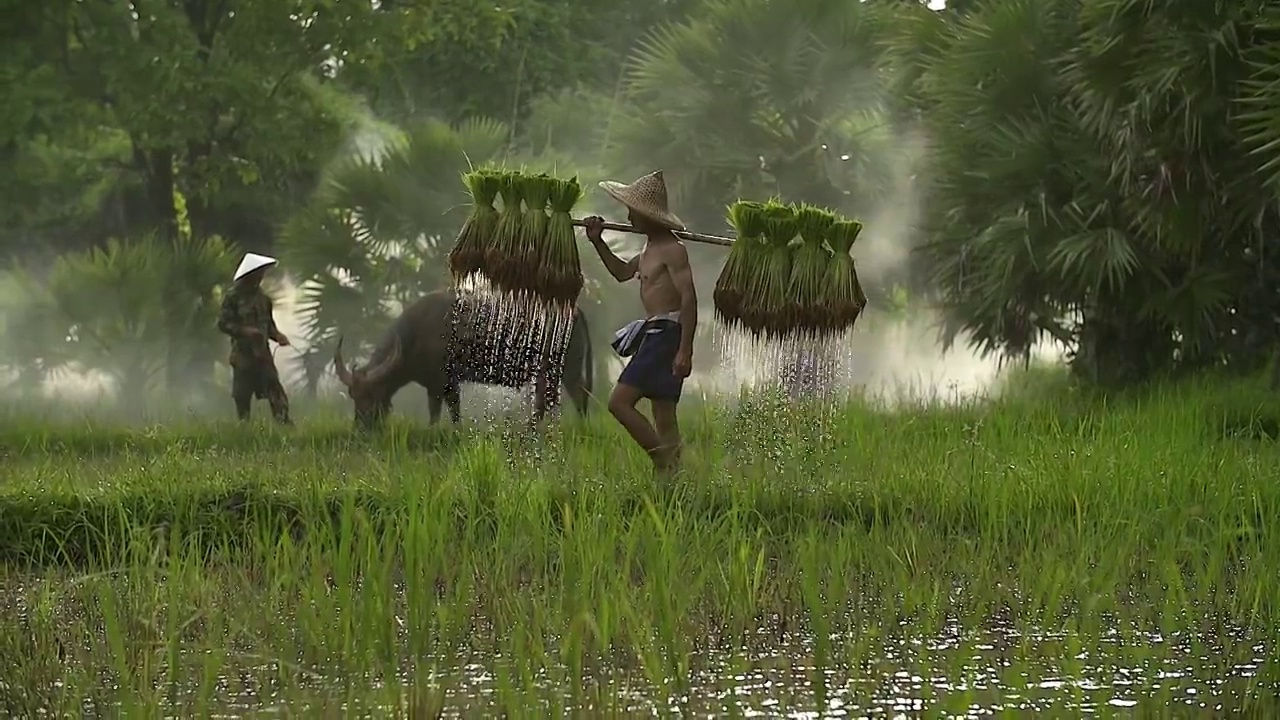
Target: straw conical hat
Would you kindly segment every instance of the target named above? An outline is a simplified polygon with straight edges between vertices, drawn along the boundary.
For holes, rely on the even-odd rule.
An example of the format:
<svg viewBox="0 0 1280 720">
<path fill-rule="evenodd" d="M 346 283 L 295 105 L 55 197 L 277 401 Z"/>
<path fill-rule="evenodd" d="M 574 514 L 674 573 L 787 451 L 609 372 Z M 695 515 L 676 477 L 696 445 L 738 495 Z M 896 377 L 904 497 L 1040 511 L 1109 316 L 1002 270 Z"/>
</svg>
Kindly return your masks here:
<svg viewBox="0 0 1280 720">
<path fill-rule="evenodd" d="M 252 253 L 246 253 L 239 265 L 235 273 L 233 280 L 237 281 L 246 275 L 258 270 L 277 264 L 277 260 L 271 257 Z"/>
<path fill-rule="evenodd" d="M 681 220 L 668 209 L 668 196 L 662 170 L 658 170 L 642 177 L 630 184 L 624 184 L 613 181 L 603 181 L 598 184 L 605 192 L 631 210 L 671 229 L 684 231 L 685 227 Z"/>
</svg>

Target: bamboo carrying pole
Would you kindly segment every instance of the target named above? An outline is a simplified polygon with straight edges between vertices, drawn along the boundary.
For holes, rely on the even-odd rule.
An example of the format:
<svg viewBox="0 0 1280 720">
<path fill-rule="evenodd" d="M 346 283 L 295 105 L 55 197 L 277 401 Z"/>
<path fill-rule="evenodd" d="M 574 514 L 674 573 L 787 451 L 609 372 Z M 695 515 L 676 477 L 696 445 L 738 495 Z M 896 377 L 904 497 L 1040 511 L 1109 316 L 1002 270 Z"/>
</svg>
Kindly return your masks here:
<svg viewBox="0 0 1280 720">
<path fill-rule="evenodd" d="M 727 247 L 734 243 L 733 238 L 698 233 L 687 231 L 678 231 L 672 230 L 673 234 L 683 240 Z M 628 224 L 605 222 L 602 227 L 606 230 L 636 234 L 644 234 L 644 232 Z M 586 227 L 585 221 L 575 219 L 572 224 L 577 227 Z"/>
</svg>

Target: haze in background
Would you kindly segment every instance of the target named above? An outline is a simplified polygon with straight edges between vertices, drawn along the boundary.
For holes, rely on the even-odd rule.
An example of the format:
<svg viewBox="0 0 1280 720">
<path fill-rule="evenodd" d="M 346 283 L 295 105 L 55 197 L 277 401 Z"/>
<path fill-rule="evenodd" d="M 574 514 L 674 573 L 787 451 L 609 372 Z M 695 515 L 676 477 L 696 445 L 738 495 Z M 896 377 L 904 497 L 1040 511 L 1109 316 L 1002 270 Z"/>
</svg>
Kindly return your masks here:
<svg viewBox="0 0 1280 720">
<path fill-rule="evenodd" d="M 868 311 L 839 351 L 841 358 L 837 381 L 841 389 L 890 400 L 908 398 L 946 403 L 970 396 L 998 394 L 1003 374 L 999 358 L 983 358 L 969 348 L 964 337 L 944 353 L 937 332 L 938 313 L 915 302 L 906 313 L 894 316 Z M 922 172 L 923 139 L 911 131 L 898 131 L 900 146 L 911 149 L 892 173 L 891 199 L 861 219 L 866 227 L 854 248 L 860 278 L 869 283 L 902 271 L 919 239 L 916 228 L 921 202 L 914 179 Z M 728 358 L 721 352 L 731 341 L 724 329 L 716 325 L 710 293 L 703 292 L 700 333 L 714 335 L 715 356 L 697 356 L 689 393 L 696 395 L 735 393 L 744 385 L 755 385 L 770 370 L 755 354 L 739 352 Z M 293 340 L 293 347 L 276 349 L 276 361 L 292 394 L 300 391 L 303 380 L 297 357 L 308 346 L 296 305 L 298 288 L 285 266 L 277 272 L 276 320 L 282 331 Z M 100 400 L 110 398 L 110 381 L 100 373 L 63 371 L 43 382 L 43 396 L 81 400 Z M 364 117 L 334 158 L 355 154 L 370 156 L 403 137 L 399 130 L 364 111 Z M 520 396 L 515 391 L 469 386 L 463 393 L 465 413 L 470 416 L 508 411 Z M 606 397 L 622 364 L 607 344 L 613 330 L 597 315 L 591 318 L 595 354 L 609 358 L 608 372 L 596 378 L 595 394 Z M 576 214 L 600 214 L 613 219 L 624 219 L 621 210 L 593 186 L 589 186 Z M 636 285 L 609 285 L 600 290 L 608 295 L 608 301 L 641 313 Z M 722 268 L 727 251 L 716 260 L 695 262 L 695 271 L 704 287 L 712 285 Z M 605 234 L 611 246 L 624 258 L 639 251 L 641 245 L 635 235 Z M 397 398 L 397 407 L 417 415 L 426 392 L 412 385 Z M 1061 349 L 1045 341 L 1033 353 L 1038 360 L 1061 360 Z M 319 387 L 322 395 L 333 396 L 341 389 L 330 367 Z M 583 266 L 599 262 L 589 245 L 581 243 Z M 230 416 L 231 406 L 228 394 L 225 411 Z"/>
<path fill-rule="evenodd" d="M 985 358 L 969 347 L 967 335 L 963 335 L 944 353 L 938 330 L 941 314 L 918 302 L 912 302 L 905 313 L 892 315 L 870 309 L 861 316 L 853 332 L 838 344 L 839 366 L 833 379 L 841 391 L 865 394 L 891 403 L 900 400 L 955 402 L 969 397 L 997 395 L 1009 365 L 996 357 Z M 891 188 L 884 203 L 860 219 L 865 226 L 853 249 L 860 280 L 867 285 L 898 274 L 906 268 L 913 248 L 920 243 L 918 227 L 922 200 L 916 180 L 924 170 L 924 138 L 914 131 L 897 129 L 896 134 L 903 161 L 891 168 Z M 717 347 L 731 346 L 739 351 L 719 358 L 719 372 L 703 370 L 701 381 L 707 392 L 727 392 L 773 379 L 773 363 L 753 352 L 742 352 L 742 335 L 717 328 Z M 1055 362 L 1064 359 L 1061 347 L 1043 339 L 1032 352 L 1033 360 Z M 722 264 L 711 267 L 695 268 L 695 272 L 719 274 Z M 702 317 L 710 317 L 713 310 L 709 304 Z"/>
</svg>

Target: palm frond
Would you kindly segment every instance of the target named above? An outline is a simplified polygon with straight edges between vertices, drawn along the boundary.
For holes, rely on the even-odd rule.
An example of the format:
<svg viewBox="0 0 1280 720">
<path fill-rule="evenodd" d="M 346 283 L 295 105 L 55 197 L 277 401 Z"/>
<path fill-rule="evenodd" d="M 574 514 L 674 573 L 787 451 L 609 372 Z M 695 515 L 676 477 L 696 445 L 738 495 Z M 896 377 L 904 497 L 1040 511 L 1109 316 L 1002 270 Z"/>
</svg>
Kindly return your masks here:
<svg viewBox="0 0 1280 720">
<path fill-rule="evenodd" d="M 1246 60 L 1252 70 L 1251 76 L 1242 82 L 1240 96 L 1237 101 L 1243 110 L 1235 118 L 1248 145 L 1260 162 L 1259 172 L 1265 176 L 1273 191 L 1280 196 L 1280 9 L 1270 5 L 1259 19 L 1256 38 L 1253 45 L 1246 51 Z"/>
<path fill-rule="evenodd" d="M 861 181 L 822 154 L 823 146 L 842 145 L 841 154 L 871 158 L 882 157 L 888 145 L 880 136 L 840 136 L 837 130 L 846 119 L 878 106 L 883 90 L 875 63 L 878 36 L 884 31 L 881 13 L 871 4 L 768 0 L 723 0 L 707 4 L 702 13 L 680 23 L 661 26 L 644 39 L 628 63 L 619 118 L 614 123 L 609 151 L 616 166 L 638 174 L 660 166 L 669 170 L 672 194 L 689 220 L 718 224 L 734 192 L 774 195 L 826 204 L 845 201 L 842 189 L 860 197 L 874 194 Z"/>
<path fill-rule="evenodd" d="M 282 255 L 301 283 L 300 315 L 309 342 L 322 343 L 339 331 L 351 337 L 353 344 L 373 340 L 367 328 L 383 326 L 389 303 L 393 305 L 438 286 L 441 278 L 426 269 L 438 266 L 466 216 L 468 197 L 461 175 L 473 166 L 500 160 L 508 150 L 508 130 L 501 122 L 477 118 L 455 126 L 431 119 L 406 130 L 404 141 L 387 148 L 378 158 L 354 157 L 335 164 L 330 170 L 325 184 L 306 207 L 299 210 L 282 229 L 279 240 Z"/>
</svg>

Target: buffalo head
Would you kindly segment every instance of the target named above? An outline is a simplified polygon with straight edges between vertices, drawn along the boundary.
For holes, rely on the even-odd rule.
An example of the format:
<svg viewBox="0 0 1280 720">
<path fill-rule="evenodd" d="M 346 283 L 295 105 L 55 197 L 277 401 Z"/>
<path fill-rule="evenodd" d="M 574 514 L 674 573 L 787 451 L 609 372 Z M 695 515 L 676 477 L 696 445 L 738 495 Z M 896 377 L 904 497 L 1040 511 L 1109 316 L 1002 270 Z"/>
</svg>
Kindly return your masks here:
<svg viewBox="0 0 1280 720">
<path fill-rule="evenodd" d="M 354 420 L 358 429 L 369 430 L 380 424 L 390 410 L 392 393 L 386 382 L 390 373 L 399 366 L 401 355 L 401 345 L 398 337 L 393 335 L 389 351 L 374 365 L 373 357 L 365 366 L 348 369 L 342 355 L 342 337 L 338 340 L 334 358 L 337 377 L 344 385 L 354 405 Z"/>
</svg>

